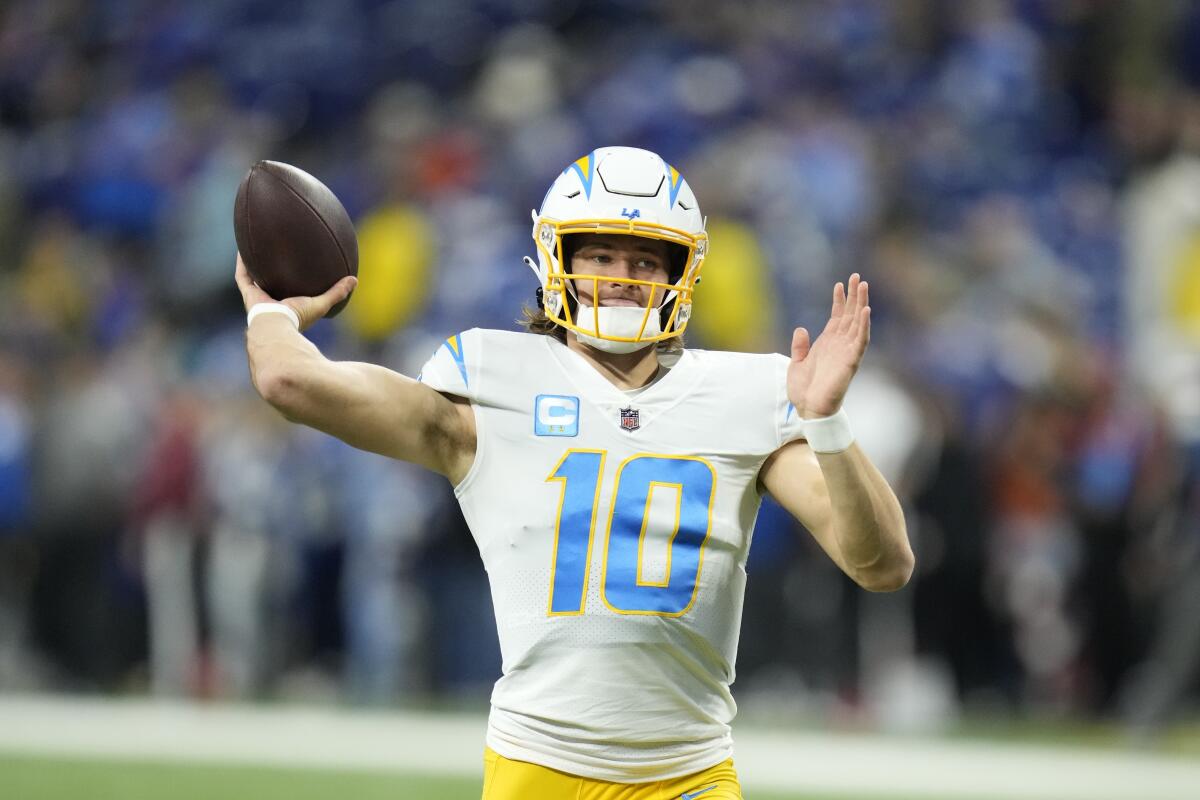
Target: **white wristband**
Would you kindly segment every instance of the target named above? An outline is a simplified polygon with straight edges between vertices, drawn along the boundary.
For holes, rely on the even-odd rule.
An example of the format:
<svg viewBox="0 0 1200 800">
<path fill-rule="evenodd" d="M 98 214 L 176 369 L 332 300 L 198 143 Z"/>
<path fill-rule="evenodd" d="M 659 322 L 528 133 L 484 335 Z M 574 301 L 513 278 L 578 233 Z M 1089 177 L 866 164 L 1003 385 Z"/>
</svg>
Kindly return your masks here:
<svg viewBox="0 0 1200 800">
<path fill-rule="evenodd" d="M 803 420 L 802 425 L 802 431 L 812 450 L 817 453 L 839 453 L 848 449 L 854 443 L 854 437 L 850 427 L 848 417 L 842 408 L 830 416 Z"/>
<path fill-rule="evenodd" d="M 280 303 L 259 302 L 252 306 L 249 311 L 247 317 L 247 327 L 251 324 L 255 318 L 263 314 L 270 313 L 277 313 L 285 315 L 291 322 L 298 331 L 300 327 L 300 321 L 296 312 L 286 304 Z"/>
</svg>

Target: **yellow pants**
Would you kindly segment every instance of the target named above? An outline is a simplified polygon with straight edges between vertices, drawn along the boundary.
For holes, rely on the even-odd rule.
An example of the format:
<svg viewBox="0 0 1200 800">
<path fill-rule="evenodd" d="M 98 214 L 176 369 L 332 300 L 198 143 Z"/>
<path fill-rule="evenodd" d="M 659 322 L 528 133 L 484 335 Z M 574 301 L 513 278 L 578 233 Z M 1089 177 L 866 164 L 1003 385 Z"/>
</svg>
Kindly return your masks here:
<svg viewBox="0 0 1200 800">
<path fill-rule="evenodd" d="M 739 782 L 731 759 L 703 771 L 678 778 L 647 783 L 633 784 L 614 783 L 575 776 L 535 764 L 508 759 L 487 748 L 484 757 L 484 784 L 482 800 L 742 800 Z"/>
</svg>

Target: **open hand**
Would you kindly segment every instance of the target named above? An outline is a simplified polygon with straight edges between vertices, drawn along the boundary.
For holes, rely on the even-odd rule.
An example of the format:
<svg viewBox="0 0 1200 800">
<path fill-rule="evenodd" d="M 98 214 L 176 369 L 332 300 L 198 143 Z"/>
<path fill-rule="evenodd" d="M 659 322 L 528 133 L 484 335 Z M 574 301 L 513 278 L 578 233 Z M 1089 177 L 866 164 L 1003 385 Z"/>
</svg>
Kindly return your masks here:
<svg viewBox="0 0 1200 800">
<path fill-rule="evenodd" d="M 323 317 L 335 305 L 347 297 L 353 290 L 357 283 L 357 278 L 352 276 L 344 277 L 321 295 L 313 297 L 293 297 L 277 301 L 255 284 L 249 275 L 239 251 L 236 261 L 235 278 L 247 312 L 253 305 L 264 302 L 280 302 L 289 307 L 298 315 L 300 322 L 300 330 L 304 330 Z"/>
<path fill-rule="evenodd" d="M 839 409 L 849 385 L 859 366 L 870 339 L 870 316 L 868 285 L 856 272 L 850 278 L 846 289 L 840 281 L 834 288 L 831 317 L 815 343 L 811 343 L 808 331 L 803 327 L 795 329 L 791 347 L 791 360 L 787 375 L 788 398 L 801 418 L 818 418 L 832 415 Z"/>
</svg>

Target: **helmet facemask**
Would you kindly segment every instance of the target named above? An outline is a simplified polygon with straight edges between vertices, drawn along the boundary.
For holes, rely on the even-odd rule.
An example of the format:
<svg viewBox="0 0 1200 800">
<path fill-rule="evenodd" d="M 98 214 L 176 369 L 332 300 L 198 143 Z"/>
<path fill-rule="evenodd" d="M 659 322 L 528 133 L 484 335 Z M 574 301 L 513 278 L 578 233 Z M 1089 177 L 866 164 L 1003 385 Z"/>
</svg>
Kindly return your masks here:
<svg viewBox="0 0 1200 800">
<path fill-rule="evenodd" d="M 552 260 L 554 264 L 543 298 L 552 298 L 545 308 L 548 318 L 573 331 L 584 342 L 600 350 L 619 353 L 631 352 L 680 334 L 685 329 L 694 281 L 686 280 L 694 260 L 694 248 L 664 237 L 645 237 L 667 242 L 665 250 L 667 279 L 660 281 L 574 271 L 571 261 L 580 248 L 580 233 L 564 232 L 557 235 Z M 639 294 L 645 296 L 644 304 L 637 306 L 613 305 L 597 305 L 596 299 L 602 296 L 601 286 L 643 286 Z M 610 232 L 591 227 L 587 232 Z"/>
</svg>

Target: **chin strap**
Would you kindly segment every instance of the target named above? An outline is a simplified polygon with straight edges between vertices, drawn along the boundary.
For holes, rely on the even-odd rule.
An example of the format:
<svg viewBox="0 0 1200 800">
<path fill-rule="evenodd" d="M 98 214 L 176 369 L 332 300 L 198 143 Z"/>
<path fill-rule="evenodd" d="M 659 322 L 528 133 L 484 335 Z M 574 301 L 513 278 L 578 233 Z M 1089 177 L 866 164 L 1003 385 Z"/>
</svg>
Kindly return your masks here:
<svg viewBox="0 0 1200 800">
<path fill-rule="evenodd" d="M 575 334 L 578 340 L 597 350 L 610 353 L 621 354 L 627 354 L 651 346 L 654 342 L 620 342 L 593 337 L 576 331 Z"/>
<path fill-rule="evenodd" d="M 654 343 L 653 341 L 619 341 L 588 335 L 584 330 L 597 327 L 609 334 L 631 339 L 656 336 L 661 332 L 659 319 L 652 314 L 647 317 L 645 308 L 631 307 L 593 307 L 580 305 L 578 324 L 575 332 L 578 339 L 596 349 L 612 353 L 630 353 L 644 348 Z"/>
<path fill-rule="evenodd" d="M 538 267 L 531 257 L 525 255 L 523 262 L 530 267 L 538 278 L 539 285 L 535 292 L 535 297 L 537 306 L 540 310 L 544 310 L 544 290 L 541 285 L 541 275 Z"/>
</svg>

